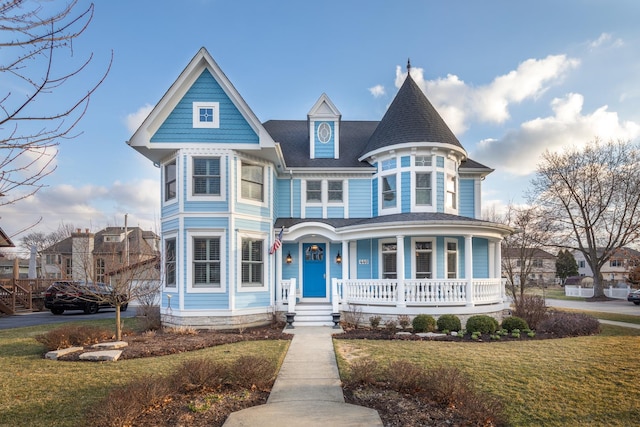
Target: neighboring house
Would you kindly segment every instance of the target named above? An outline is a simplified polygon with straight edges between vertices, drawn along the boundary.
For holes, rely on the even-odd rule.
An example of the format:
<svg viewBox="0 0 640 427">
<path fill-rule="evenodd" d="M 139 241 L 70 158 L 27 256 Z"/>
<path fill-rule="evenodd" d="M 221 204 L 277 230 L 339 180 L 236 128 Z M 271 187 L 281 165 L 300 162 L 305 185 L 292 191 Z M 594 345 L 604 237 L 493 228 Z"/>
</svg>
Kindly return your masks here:
<svg viewBox="0 0 640 427">
<path fill-rule="evenodd" d="M 621 282 L 625 283 L 628 282 L 629 273 L 634 268 L 635 264 L 640 258 L 640 252 L 630 248 L 624 248 L 617 250 L 601 268 L 602 277 L 604 281 L 616 283 Z M 593 273 L 582 252 L 574 251 L 573 254 L 578 265 L 579 276 L 593 276 Z M 601 256 L 603 250 L 597 249 L 598 256 Z"/>
<path fill-rule="evenodd" d="M 0 257 L 0 279 L 11 279 L 15 277 L 14 274 L 15 261 L 16 260 L 4 257 Z M 23 259 L 19 259 L 18 264 L 19 278 L 24 279 L 28 278 L 29 268 L 29 260 Z"/>
<path fill-rule="evenodd" d="M 481 183 L 493 170 L 472 160 L 409 74 L 381 121 L 347 121 L 326 94 L 322 94 L 308 112 L 301 111 L 299 120 L 272 120 L 261 123 L 204 47 L 198 52 L 127 143 L 161 168 L 162 187 L 161 233 L 163 248 L 163 287 L 161 309 L 165 324 L 216 328 L 269 322 L 275 312 L 297 312 L 296 324 L 311 307 L 315 314 L 304 317 L 330 324 L 332 312 L 361 311 L 365 320 L 374 313 L 384 316 L 453 313 L 464 316 L 481 313 L 499 316 L 504 306 L 500 248 L 503 237 L 513 231 L 510 227 L 481 220 Z"/>
<path fill-rule="evenodd" d="M 107 274 L 131 263 L 136 263 L 159 256 L 159 236 L 152 232 L 143 230 L 138 227 L 108 227 L 96 233 L 90 233 L 88 229 L 82 230 L 78 229 L 67 238 L 41 251 L 41 260 L 42 270 L 45 278 L 108 282 Z"/>
<path fill-rule="evenodd" d="M 528 278 L 530 284 L 552 284 L 556 283 L 556 257 L 548 252 L 538 248 L 533 248 L 525 249 L 523 255 L 520 248 L 503 248 L 502 253 L 502 257 L 503 267 L 507 262 L 511 265 L 502 269 L 506 270 L 510 270 L 514 272 L 514 279 L 519 285 L 519 273 L 522 263 L 526 263 L 530 262 Z"/>
</svg>

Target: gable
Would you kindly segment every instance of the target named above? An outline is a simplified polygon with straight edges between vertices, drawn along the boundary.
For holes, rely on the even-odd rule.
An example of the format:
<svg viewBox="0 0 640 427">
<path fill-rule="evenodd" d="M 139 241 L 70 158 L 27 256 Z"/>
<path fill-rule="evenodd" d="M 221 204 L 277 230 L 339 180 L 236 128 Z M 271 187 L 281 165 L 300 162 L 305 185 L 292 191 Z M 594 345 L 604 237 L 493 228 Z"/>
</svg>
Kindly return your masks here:
<svg viewBox="0 0 640 427">
<path fill-rule="evenodd" d="M 205 68 L 157 130 L 151 138 L 151 142 L 192 142 L 225 143 L 259 144 L 259 137 L 207 68 Z M 194 127 L 194 103 L 215 104 L 218 127 Z"/>
</svg>

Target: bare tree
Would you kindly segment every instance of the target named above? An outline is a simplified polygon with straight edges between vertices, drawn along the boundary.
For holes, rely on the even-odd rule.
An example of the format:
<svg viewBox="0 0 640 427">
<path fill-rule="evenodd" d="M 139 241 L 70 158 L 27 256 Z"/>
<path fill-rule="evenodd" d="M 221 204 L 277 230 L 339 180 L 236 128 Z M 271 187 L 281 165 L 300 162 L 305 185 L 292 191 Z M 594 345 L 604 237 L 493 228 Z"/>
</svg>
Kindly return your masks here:
<svg viewBox="0 0 640 427">
<path fill-rule="evenodd" d="M 514 228 L 515 232 L 502 240 L 502 270 L 507 278 L 506 290 L 513 299 L 513 303 L 517 312 L 523 303 L 527 289 L 537 286 L 538 282 L 529 279 L 538 266 L 537 262 L 541 260 L 540 254 L 549 238 L 549 228 L 541 216 L 540 210 L 534 206 L 516 206 L 510 204 L 502 218 L 496 218 L 497 222 L 501 222 Z"/>
<path fill-rule="evenodd" d="M 545 152 L 537 169 L 536 176 L 532 182 L 533 190 L 530 196 L 530 203 L 542 207 L 544 220 L 555 230 L 553 246 L 582 252 L 594 275 L 594 298 L 604 297 L 601 269 L 615 251 L 638 240 L 640 236 L 640 222 L 638 218 L 640 207 L 640 150 L 638 146 L 625 141 L 610 141 L 606 143 L 596 140 L 591 142 L 582 150 L 571 148 L 559 153 Z"/>
<path fill-rule="evenodd" d="M 78 93 L 66 89 L 70 80 L 79 80 L 89 68 L 93 55 L 78 62 L 74 59 L 73 41 L 82 35 L 92 20 L 94 9 L 93 2 L 87 8 L 78 10 L 78 0 L 72 0 L 61 8 L 58 3 L 21 0 L 8 0 L 0 3 L 0 47 L 2 54 L 0 61 L 0 76 L 8 90 L 0 95 L 0 197 L 0 206 L 10 204 L 33 195 L 44 186 L 43 179 L 55 170 L 54 160 L 61 140 L 75 137 L 73 130 L 86 112 L 90 97 L 104 80 L 109 71 L 113 55 L 103 74 L 85 91 Z"/>
</svg>

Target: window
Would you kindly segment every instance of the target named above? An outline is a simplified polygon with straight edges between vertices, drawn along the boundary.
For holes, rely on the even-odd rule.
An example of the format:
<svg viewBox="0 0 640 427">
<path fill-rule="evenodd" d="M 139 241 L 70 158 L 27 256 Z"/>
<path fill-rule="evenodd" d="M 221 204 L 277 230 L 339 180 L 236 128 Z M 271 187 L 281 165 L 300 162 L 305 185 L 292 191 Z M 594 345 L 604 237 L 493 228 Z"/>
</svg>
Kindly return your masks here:
<svg viewBox="0 0 640 427">
<path fill-rule="evenodd" d="M 58 254 L 46 254 L 46 264 L 61 264 L 61 256 Z"/>
<path fill-rule="evenodd" d="M 533 259 L 532 260 L 532 267 L 537 268 L 542 268 L 543 266 L 543 261 L 544 260 L 535 258 Z"/>
<path fill-rule="evenodd" d="M 176 287 L 176 239 L 172 238 L 165 241 L 165 287 Z"/>
<path fill-rule="evenodd" d="M 397 279 L 397 268 L 396 259 L 397 243 L 383 243 L 382 246 L 382 279 Z"/>
<path fill-rule="evenodd" d="M 585 268 L 585 262 L 584 260 L 580 260 L 578 263 L 579 268 Z"/>
<path fill-rule="evenodd" d="M 193 128 L 219 128 L 219 102 L 193 102 Z"/>
<path fill-rule="evenodd" d="M 390 158 L 392 159 L 387 159 L 382 161 L 381 164 L 382 171 L 384 171 L 397 168 L 396 167 L 396 158 Z"/>
<path fill-rule="evenodd" d="M 308 247 L 305 252 L 305 257 L 306 261 L 323 261 L 324 257 L 324 253 L 322 248 L 315 244 Z"/>
<path fill-rule="evenodd" d="M 315 181 L 306 181 L 306 198 L 307 202 L 322 202 L 322 195 L 321 186 L 322 182 L 318 180 L 319 181 L 313 180 Z"/>
<path fill-rule="evenodd" d="M 619 259 L 611 259 L 610 262 L 610 267 L 623 267 L 623 260 Z"/>
<path fill-rule="evenodd" d="M 105 276 L 105 263 L 104 259 L 100 258 L 96 259 L 96 267 L 95 273 L 97 282 L 104 282 Z"/>
<path fill-rule="evenodd" d="M 165 188 L 165 201 L 167 201 L 176 198 L 176 161 L 174 160 L 166 165 L 164 170 Z"/>
<path fill-rule="evenodd" d="M 73 268 L 72 259 L 70 258 L 66 258 L 65 261 L 65 277 L 70 278 L 74 277 L 73 276 Z"/>
<path fill-rule="evenodd" d="M 264 241 L 247 238 L 242 238 L 242 265 L 241 269 L 242 273 L 242 287 L 259 287 L 263 286 L 263 251 Z"/>
<path fill-rule="evenodd" d="M 242 198 L 263 202 L 263 181 L 264 179 L 262 166 L 242 162 L 241 167 L 241 194 Z"/>
<path fill-rule="evenodd" d="M 430 279 L 433 277 L 432 266 L 432 249 L 433 243 L 429 241 L 425 242 L 416 242 L 415 245 L 416 267 L 416 278 L 425 278 Z"/>
<path fill-rule="evenodd" d="M 382 177 L 382 207 L 387 208 L 396 207 L 396 175 L 389 175 Z"/>
<path fill-rule="evenodd" d="M 343 202 L 343 181 L 328 181 L 328 202 Z"/>
<path fill-rule="evenodd" d="M 447 207 L 454 209 L 457 209 L 457 193 L 456 188 L 457 184 L 455 176 L 449 176 L 447 180 L 446 189 L 447 195 L 446 193 L 447 199 Z"/>
<path fill-rule="evenodd" d="M 221 287 L 221 248 L 219 236 L 209 238 L 193 238 L 193 287 Z"/>
<path fill-rule="evenodd" d="M 221 179 L 220 158 L 193 158 L 193 195 L 220 195 Z"/>
<path fill-rule="evenodd" d="M 446 241 L 446 249 L 447 271 L 447 279 L 454 279 L 458 277 L 457 268 L 458 261 L 457 260 L 458 257 L 457 252 L 457 241 Z"/>
<path fill-rule="evenodd" d="M 416 156 L 415 159 L 415 166 L 422 167 L 432 166 L 432 156 L 427 156 L 421 155 L 423 156 Z"/>
<path fill-rule="evenodd" d="M 415 196 L 417 205 L 431 205 L 432 203 L 431 173 L 416 173 Z"/>
</svg>

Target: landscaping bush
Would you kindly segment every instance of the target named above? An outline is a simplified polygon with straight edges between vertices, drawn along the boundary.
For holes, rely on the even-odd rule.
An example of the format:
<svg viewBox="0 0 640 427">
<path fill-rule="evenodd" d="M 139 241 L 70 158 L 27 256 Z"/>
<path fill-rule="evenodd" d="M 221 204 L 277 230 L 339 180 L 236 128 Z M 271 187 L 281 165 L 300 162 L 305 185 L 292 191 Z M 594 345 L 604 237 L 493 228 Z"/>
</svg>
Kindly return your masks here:
<svg viewBox="0 0 640 427">
<path fill-rule="evenodd" d="M 404 360 L 401 360 L 390 363 L 384 374 L 390 388 L 399 392 L 408 393 L 419 391 L 424 388 L 425 379 L 424 368 L 416 364 Z"/>
<path fill-rule="evenodd" d="M 375 384 L 380 370 L 377 362 L 373 359 L 363 358 L 355 361 L 351 364 L 345 383 L 347 386 L 370 385 Z"/>
<path fill-rule="evenodd" d="M 469 317 L 467 321 L 466 326 L 466 330 L 471 333 L 477 332 L 483 334 L 491 334 L 495 332 L 498 328 L 498 324 L 497 320 L 492 317 L 485 315 L 477 315 Z"/>
<path fill-rule="evenodd" d="M 398 314 L 397 319 L 398 324 L 401 328 L 403 330 L 407 329 L 411 323 L 411 318 L 407 315 L 399 315 Z"/>
<path fill-rule="evenodd" d="M 182 391 L 186 391 L 210 389 L 216 389 L 228 379 L 229 375 L 229 367 L 219 362 L 203 358 L 201 359 L 196 359 L 184 362 L 171 378 L 172 388 Z"/>
<path fill-rule="evenodd" d="M 412 323 L 413 331 L 417 333 L 424 332 L 431 332 L 435 331 L 436 323 L 435 319 L 432 316 L 424 314 L 419 314 L 413 319 Z"/>
<path fill-rule="evenodd" d="M 381 321 L 381 317 L 379 316 L 371 316 L 369 319 L 370 324 L 373 329 L 377 329 Z"/>
<path fill-rule="evenodd" d="M 525 319 L 515 316 L 511 316 L 503 319 L 502 324 L 502 328 L 510 332 L 516 329 L 521 331 L 530 329 Z"/>
<path fill-rule="evenodd" d="M 392 333 L 396 333 L 397 331 L 397 322 L 394 320 L 390 319 L 385 322 L 385 325 L 387 332 Z"/>
<path fill-rule="evenodd" d="M 113 333 L 106 329 L 83 325 L 65 325 L 47 332 L 47 333 L 36 336 L 36 340 L 44 345 L 49 350 L 57 350 L 75 346 L 86 346 L 108 340 L 113 337 Z"/>
<path fill-rule="evenodd" d="M 254 387 L 258 389 L 266 389 L 273 381 L 276 374 L 276 364 L 272 361 L 260 356 L 245 355 L 240 357 L 231 365 L 229 375 L 230 379 L 239 385 L 250 389 Z"/>
<path fill-rule="evenodd" d="M 547 308 L 544 297 L 537 295 L 524 295 L 520 297 L 518 302 L 515 306 L 512 314 L 525 320 L 531 329 L 538 329 L 538 324 L 544 319 L 547 312 Z"/>
<path fill-rule="evenodd" d="M 462 329 L 460 320 L 457 316 L 450 314 L 446 314 L 440 316 L 437 320 L 436 324 L 439 331 L 449 330 L 447 331 L 459 331 Z"/>
<path fill-rule="evenodd" d="M 594 335 L 600 333 L 600 323 L 595 317 L 582 313 L 572 313 L 556 311 L 550 311 L 540 323 L 537 328 L 538 332 L 554 334 L 559 337 L 568 337 Z"/>
</svg>

